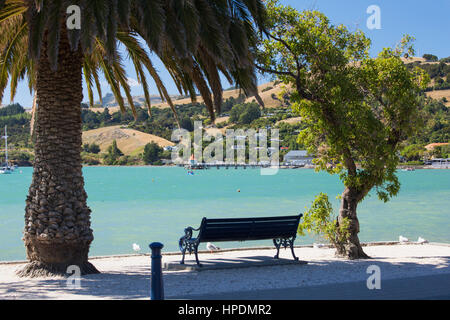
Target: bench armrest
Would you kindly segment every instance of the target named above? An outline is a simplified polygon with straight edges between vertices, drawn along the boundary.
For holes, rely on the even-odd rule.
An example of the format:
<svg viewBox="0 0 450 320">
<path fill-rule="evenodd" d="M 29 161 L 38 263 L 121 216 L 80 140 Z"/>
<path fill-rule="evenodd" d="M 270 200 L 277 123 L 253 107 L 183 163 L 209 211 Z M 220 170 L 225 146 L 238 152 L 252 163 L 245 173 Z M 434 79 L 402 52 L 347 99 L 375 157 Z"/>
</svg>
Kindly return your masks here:
<svg viewBox="0 0 450 320">
<path fill-rule="evenodd" d="M 199 231 L 200 229 L 201 228 L 195 229 L 192 227 L 188 227 L 184 229 L 185 235 L 180 238 L 179 241 L 179 247 L 182 252 L 187 249 L 190 251 L 192 250 L 188 248 L 191 248 L 191 241 L 193 234 L 194 231 Z"/>
<path fill-rule="evenodd" d="M 181 239 L 180 237 L 180 241 L 182 239 L 189 240 L 191 239 L 193 235 L 193 231 L 199 231 L 200 229 L 201 228 L 195 229 L 192 227 L 188 227 L 184 229 L 185 234 Z"/>
</svg>

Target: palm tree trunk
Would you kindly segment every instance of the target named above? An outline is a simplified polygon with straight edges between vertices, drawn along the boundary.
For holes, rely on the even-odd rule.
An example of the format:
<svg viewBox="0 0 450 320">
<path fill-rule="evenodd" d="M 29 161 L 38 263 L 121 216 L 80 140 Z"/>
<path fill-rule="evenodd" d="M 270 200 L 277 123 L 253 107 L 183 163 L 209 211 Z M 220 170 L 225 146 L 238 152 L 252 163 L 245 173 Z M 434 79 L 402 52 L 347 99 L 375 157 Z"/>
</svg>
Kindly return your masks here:
<svg viewBox="0 0 450 320">
<path fill-rule="evenodd" d="M 358 234 L 360 230 L 359 226 L 359 222 L 357 216 L 357 206 L 359 202 L 362 198 L 362 194 L 356 190 L 351 188 L 346 188 L 342 195 L 340 211 L 339 210 L 338 224 L 342 224 L 342 220 L 345 218 L 349 219 L 350 224 L 349 227 L 349 237 L 346 242 L 341 245 L 337 246 L 337 255 L 343 257 L 350 259 L 365 259 L 370 258 L 363 250 L 358 237 Z"/>
<path fill-rule="evenodd" d="M 32 182 L 26 202 L 24 238 L 28 263 L 18 274 L 22 276 L 42 276 L 66 273 L 68 265 L 77 265 L 83 274 L 98 273 L 97 269 L 87 261 L 90 244 L 93 240 L 93 233 L 90 227 L 90 210 L 87 205 L 81 161 L 82 127 L 81 118 L 82 86 L 82 54 L 78 51 L 71 51 L 67 37 L 67 32 L 63 26 L 60 43 L 57 72 L 52 71 L 48 60 L 47 47 L 45 39 L 38 66 L 37 79 L 37 110 L 35 128 L 35 161 Z"/>
</svg>

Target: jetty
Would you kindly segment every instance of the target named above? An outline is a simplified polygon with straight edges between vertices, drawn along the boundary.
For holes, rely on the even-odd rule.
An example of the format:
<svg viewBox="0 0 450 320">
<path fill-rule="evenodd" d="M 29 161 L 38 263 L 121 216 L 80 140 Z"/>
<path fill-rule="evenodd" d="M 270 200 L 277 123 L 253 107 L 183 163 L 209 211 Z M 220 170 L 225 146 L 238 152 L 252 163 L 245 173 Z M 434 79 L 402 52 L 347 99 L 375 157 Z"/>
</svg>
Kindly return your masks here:
<svg viewBox="0 0 450 320">
<path fill-rule="evenodd" d="M 260 163 L 256 164 L 240 163 L 197 163 L 193 164 L 178 164 L 179 167 L 183 167 L 188 170 L 202 170 L 215 169 L 213 168 L 220 169 L 227 169 L 225 170 L 232 169 L 252 169 L 271 168 L 276 167 L 280 169 L 286 169 L 307 168 L 311 167 L 304 164 L 295 165 L 289 164 L 279 164 L 274 166 L 269 163 Z"/>
</svg>

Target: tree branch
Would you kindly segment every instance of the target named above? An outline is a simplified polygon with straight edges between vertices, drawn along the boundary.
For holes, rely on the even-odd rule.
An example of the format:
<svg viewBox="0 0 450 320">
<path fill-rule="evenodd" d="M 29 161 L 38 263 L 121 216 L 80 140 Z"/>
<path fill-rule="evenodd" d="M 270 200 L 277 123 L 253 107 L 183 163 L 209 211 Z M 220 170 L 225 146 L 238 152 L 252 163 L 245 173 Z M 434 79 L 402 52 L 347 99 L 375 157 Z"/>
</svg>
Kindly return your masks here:
<svg viewBox="0 0 450 320">
<path fill-rule="evenodd" d="M 279 71 L 271 69 L 268 69 L 261 66 L 255 64 L 255 67 L 259 70 L 266 73 L 270 73 L 285 76 L 290 76 L 296 79 L 297 77 L 294 73 L 286 71 Z"/>
</svg>

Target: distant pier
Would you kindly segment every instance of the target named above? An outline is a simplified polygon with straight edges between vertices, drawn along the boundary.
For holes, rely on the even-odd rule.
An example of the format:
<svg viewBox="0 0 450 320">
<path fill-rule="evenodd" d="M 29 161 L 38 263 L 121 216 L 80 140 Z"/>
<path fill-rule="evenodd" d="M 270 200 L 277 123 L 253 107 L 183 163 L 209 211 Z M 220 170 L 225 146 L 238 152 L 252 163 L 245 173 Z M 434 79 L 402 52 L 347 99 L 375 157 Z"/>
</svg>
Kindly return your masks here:
<svg viewBox="0 0 450 320">
<path fill-rule="evenodd" d="M 199 163 L 195 164 L 179 164 L 178 167 L 183 167 L 188 170 L 207 170 L 216 168 L 217 169 L 253 169 L 270 168 L 274 167 L 269 164 L 241 164 L 225 163 L 221 164 L 203 163 Z M 306 165 L 290 165 L 280 164 L 275 167 L 282 169 L 289 169 L 304 168 Z"/>
</svg>

